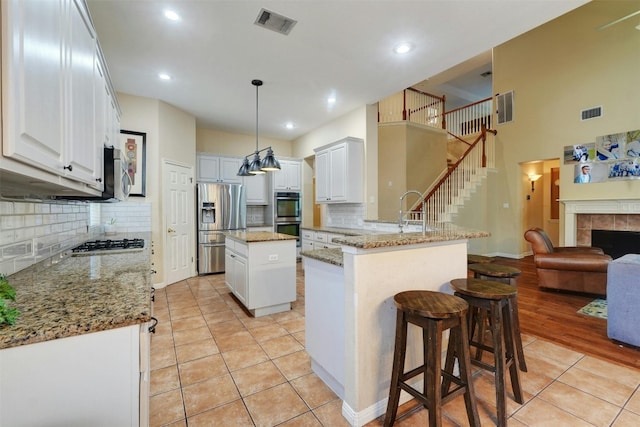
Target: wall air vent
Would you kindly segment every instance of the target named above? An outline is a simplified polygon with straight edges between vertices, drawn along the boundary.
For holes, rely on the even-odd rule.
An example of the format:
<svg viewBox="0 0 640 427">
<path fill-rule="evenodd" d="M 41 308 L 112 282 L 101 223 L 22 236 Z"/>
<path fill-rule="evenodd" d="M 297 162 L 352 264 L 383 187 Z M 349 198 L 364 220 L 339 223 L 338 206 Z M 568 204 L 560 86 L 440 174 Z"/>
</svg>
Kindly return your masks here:
<svg viewBox="0 0 640 427">
<path fill-rule="evenodd" d="M 497 124 L 502 124 L 507 123 L 513 121 L 514 117 L 514 93 L 515 92 L 511 91 L 506 93 L 496 95 L 497 119 Z"/>
<path fill-rule="evenodd" d="M 288 35 L 292 28 L 296 25 L 297 21 L 271 11 L 262 8 L 259 13 L 254 23 L 254 24 L 273 31 L 280 33 L 284 35 Z"/>
<path fill-rule="evenodd" d="M 598 107 L 594 107 L 586 109 L 581 111 L 581 120 L 583 121 L 592 119 L 597 118 L 602 116 L 602 106 L 596 106 Z"/>
</svg>

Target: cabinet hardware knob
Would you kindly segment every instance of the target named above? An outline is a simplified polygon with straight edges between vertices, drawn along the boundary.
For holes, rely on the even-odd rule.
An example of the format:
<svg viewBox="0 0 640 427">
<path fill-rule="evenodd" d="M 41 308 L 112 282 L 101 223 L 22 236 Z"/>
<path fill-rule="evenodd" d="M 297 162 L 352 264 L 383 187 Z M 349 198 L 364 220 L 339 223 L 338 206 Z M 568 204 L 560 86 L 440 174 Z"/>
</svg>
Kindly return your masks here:
<svg viewBox="0 0 640 427">
<path fill-rule="evenodd" d="M 73 170 L 73 166 L 71 164 L 67 166 L 64 166 L 63 169 L 65 170 L 69 170 L 71 172 Z"/>
<path fill-rule="evenodd" d="M 102 182 L 102 178 L 96 178 L 97 183 L 98 182 Z"/>
<path fill-rule="evenodd" d="M 174 229 L 170 228 L 168 228 L 167 232 L 170 233 L 175 233 L 176 231 Z"/>
</svg>

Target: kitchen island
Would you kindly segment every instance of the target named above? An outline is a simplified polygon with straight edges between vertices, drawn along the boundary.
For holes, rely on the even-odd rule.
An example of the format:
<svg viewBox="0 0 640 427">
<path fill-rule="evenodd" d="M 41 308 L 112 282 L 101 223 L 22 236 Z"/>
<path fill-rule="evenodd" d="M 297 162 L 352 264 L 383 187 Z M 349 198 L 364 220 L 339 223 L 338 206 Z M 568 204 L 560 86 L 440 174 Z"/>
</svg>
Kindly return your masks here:
<svg viewBox="0 0 640 427">
<path fill-rule="evenodd" d="M 70 251 L 52 257 L 8 277 L 10 283 L 16 290 L 15 306 L 21 313 L 14 325 L 0 325 L 0 425 L 17 426 L 50 425 L 135 426 L 148 424 L 149 350 L 149 326 L 152 320 L 149 237 L 145 234 L 145 249 L 117 251 L 95 255 L 71 256 Z"/>
<path fill-rule="evenodd" d="M 291 309 L 291 302 L 296 301 L 296 237 L 291 235 L 271 232 L 230 232 L 225 234 L 225 283 L 236 298 L 256 317 L 287 311 Z"/>
<path fill-rule="evenodd" d="M 388 397 L 394 348 L 396 312 L 392 297 L 399 292 L 409 290 L 430 290 L 452 293 L 448 281 L 467 276 L 467 239 L 489 236 L 486 232 L 464 229 L 453 226 L 435 227 L 424 235 L 420 233 L 371 234 L 333 239 L 333 243 L 341 245 L 341 249 L 326 249 L 302 252 L 305 270 L 305 291 L 306 347 L 312 362 L 312 370 L 343 399 L 342 414 L 351 425 L 358 426 L 363 425 L 384 413 Z M 406 370 L 419 366 L 422 356 L 422 337 L 417 328 L 410 328 L 408 342 Z M 408 400 L 408 395 L 403 393 L 402 401 Z M 420 389 L 419 381 L 415 386 Z"/>
</svg>

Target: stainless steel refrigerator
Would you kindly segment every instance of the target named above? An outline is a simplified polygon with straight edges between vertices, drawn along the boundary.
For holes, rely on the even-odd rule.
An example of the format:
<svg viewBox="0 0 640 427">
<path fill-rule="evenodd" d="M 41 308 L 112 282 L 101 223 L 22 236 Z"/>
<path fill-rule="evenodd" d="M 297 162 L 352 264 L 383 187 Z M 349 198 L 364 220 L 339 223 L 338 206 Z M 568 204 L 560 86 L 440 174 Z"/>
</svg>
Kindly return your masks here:
<svg viewBox="0 0 640 427">
<path fill-rule="evenodd" d="M 246 229 L 246 210 L 245 189 L 243 185 L 237 184 L 197 183 L 198 243 L 198 275 L 225 272 L 225 231 Z"/>
</svg>

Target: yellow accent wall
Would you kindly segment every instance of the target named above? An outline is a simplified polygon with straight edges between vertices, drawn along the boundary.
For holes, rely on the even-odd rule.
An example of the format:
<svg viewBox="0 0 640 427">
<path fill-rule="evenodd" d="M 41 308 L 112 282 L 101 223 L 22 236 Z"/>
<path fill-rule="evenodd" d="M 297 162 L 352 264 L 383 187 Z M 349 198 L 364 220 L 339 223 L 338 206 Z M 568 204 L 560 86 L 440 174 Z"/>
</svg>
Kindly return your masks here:
<svg viewBox="0 0 640 427">
<path fill-rule="evenodd" d="M 494 93 L 514 92 L 514 122 L 496 126 L 496 167 L 499 178 L 496 183 L 497 227 L 492 231 L 493 251 L 508 254 L 521 254 L 529 250 L 523 234 L 530 218 L 524 214 L 528 184 L 521 164 L 538 160 L 563 159 L 563 146 L 594 142 L 597 136 L 640 129 L 640 32 L 633 27 L 639 24 L 637 18 L 628 19 L 602 31 L 596 28 L 640 9 L 640 1 L 593 1 L 573 11 L 495 48 L 493 54 L 493 77 Z M 560 200 L 618 199 L 640 199 L 640 181 L 629 181 L 587 184 L 573 184 L 573 165 L 566 165 L 560 160 Z M 586 121 L 580 121 L 580 111 L 595 106 L 603 106 L 603 117 Z M 563 210 L 561 205 L 560 235 L 562 235 L 562 220 Z"/>
</svg>

